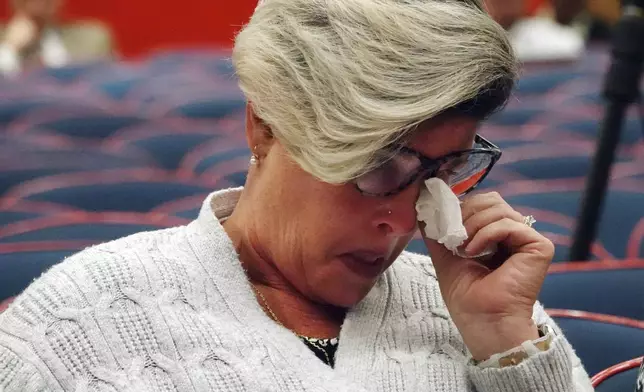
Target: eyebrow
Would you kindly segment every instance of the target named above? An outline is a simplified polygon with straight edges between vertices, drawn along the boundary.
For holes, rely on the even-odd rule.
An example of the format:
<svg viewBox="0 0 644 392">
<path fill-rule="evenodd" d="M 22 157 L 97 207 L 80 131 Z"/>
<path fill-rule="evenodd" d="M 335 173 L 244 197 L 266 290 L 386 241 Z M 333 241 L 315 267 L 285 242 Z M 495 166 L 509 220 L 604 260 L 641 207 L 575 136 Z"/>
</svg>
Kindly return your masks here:
<svg viewBox="0 0 644 392">
<path fill-rule="evenodd" d="M 425 159 L 436 160 L 442 157 L 455 153 L 469 150 L 475 148 L 476 144 L 476 136 L 475 138 L 472 142 L 470 147 L 468 148 L 461 149 L 450 152 L 451 153 L 444 154 L 438 157 L 431 157 L 415 149 L 405 145 L 399 145 L 399 151 L 406 151 L 409 153 L 416 154 L 416 155 L 424 157 Z"/>
</svg>

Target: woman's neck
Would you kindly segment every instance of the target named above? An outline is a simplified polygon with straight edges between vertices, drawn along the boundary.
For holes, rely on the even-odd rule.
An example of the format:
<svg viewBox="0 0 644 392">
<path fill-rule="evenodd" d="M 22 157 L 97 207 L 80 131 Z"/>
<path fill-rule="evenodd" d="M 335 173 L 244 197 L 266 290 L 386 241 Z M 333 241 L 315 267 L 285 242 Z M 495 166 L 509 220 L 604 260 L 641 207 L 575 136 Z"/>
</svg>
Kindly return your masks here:
<svg viewBox="0 0 644 392">
<path fill-rule="evenodd" d="M 299 335 L 318 338 L 332 338 L 338 336 L 346 313 L 346 309 L 319 303 L 305 296 L 295 288 L 279 270 L 277 266 L 278 260 L 272 260 L 260 249 L 265 249 L 253 234 L 252 224 L 243 219 L 243 215 L 239 204 L 233 213 L 222 225 L 233 243 L 248 278 L 253 287 L 259 303 L 268 315 L 275 321 Z"/>
</svg>

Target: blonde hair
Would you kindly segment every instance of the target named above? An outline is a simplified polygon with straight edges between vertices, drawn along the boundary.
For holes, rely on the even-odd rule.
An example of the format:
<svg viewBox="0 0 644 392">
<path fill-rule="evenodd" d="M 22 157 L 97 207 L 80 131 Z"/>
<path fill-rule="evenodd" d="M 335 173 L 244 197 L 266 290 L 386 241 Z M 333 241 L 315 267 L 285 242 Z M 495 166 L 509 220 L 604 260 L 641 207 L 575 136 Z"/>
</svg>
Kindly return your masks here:
<svg viewBox="0 0 644 392">
<path fill-rule="evenodd" d="M 506 103 L 516 75 L 517 64 L 504 30 L 488 16 L 479 0 L 264 0 L 257 8 L 250 21 L 236 37 L 233 59 L 240 86 L 258 116 L 268 125 L 289 154 L 304 170 L 328 183 L 344 183 L 374 168 L 376 154 L 396 141 L 409 135 L 418 124 L 454 109 L 483 118 Z"/>
</svg>

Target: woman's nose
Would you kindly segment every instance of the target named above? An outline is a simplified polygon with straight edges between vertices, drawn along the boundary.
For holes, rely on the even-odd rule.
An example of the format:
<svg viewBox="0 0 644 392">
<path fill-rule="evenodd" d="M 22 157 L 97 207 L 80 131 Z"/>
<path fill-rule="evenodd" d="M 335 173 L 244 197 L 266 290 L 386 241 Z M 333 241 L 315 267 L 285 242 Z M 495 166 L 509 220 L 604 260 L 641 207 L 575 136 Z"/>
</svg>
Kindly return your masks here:
<svg viewBox="0 0 644 392">
<path fill-rule="evenodd" d="M 389 197 L 383 204 L 376 215 L 375 224 L 378 230 L 389 236 L 402 237 L 414 233 L 417 228 L 417 215 L 415 206 L 418 195 L 418 190 L 414 190 L 415 187 L 411 187 L 397 195 Z"/>
</svg>

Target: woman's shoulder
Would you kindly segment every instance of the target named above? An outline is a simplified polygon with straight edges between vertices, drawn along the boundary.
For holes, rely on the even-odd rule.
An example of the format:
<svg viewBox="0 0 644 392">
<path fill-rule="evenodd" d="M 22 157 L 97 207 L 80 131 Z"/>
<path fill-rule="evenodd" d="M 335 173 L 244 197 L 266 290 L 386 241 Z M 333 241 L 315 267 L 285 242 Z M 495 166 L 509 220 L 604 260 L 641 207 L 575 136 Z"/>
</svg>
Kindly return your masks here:
<svg viewBox="0 0 644 392">
<path fill-rule="evenodd" d="M 0 316 L 0 369 L 2 365 L 2 354 L 8 352 L 15 353 L 16 363 L 31 362 L 38 369 L 29 371 L 27 375 L 40 374 L 60 380 L 77 381 L 86 374 L 94 374 L 110 372 L 120 372 L 123 364 L 141 364 L 153 358 L 152 370 L 159 362 L 178 372 L 184 364 L 177 357 L 177 348 L 184 349 L 194 359 L 218 344 L 226 336 L 228 347 L 236 347 L 238 340 L 230 324 L 234 317 L 221 306 L 218 288 L 193 250 L 190 226 L 184 227 L 141 233 L 86 249 L 68 258 L 52 268 L 29 286 Z M 175 336 L 169 332 L 174 328 L 182 332 Z M 142 380 L 148 377 L 138 373 L 134 375 Z M 120 373 L 104 377 L 120 377 Z"/>
</svg>

